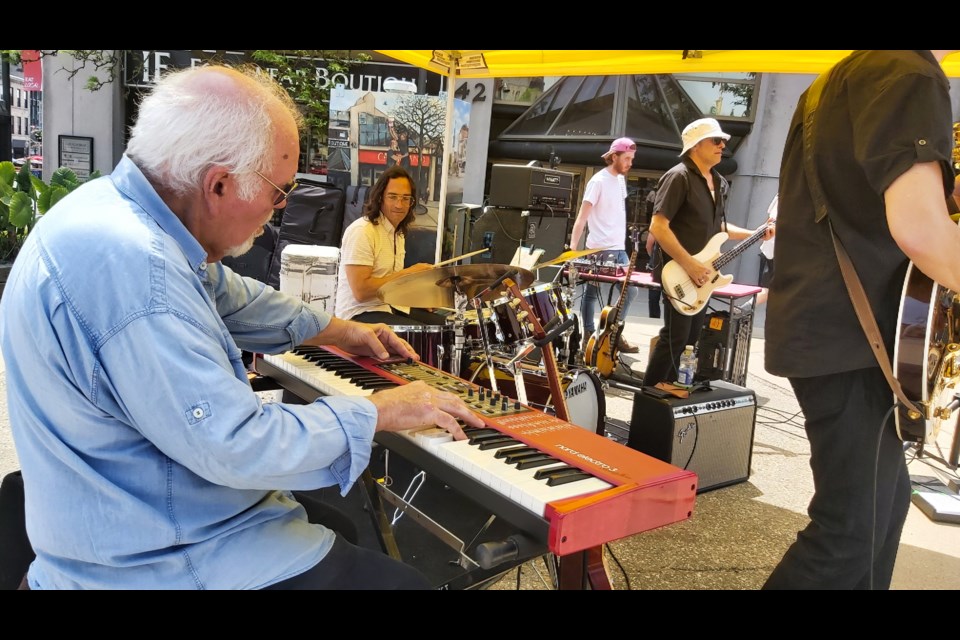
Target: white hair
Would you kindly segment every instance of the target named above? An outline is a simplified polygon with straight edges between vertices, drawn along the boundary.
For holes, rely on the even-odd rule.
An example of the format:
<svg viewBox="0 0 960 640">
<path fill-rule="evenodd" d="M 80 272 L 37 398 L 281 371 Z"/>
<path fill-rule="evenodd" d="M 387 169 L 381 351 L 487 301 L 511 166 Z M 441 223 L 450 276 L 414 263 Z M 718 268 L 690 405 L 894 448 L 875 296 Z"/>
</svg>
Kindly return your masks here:
<svg viewBox="0 0 960 640">
<path fill-rule="evenodd" d="M 274 81 L 254 68 L 231 68 L 214 66 L 187 69 L 166 74 L 141 102 L 136 123 L 132 128 L 126 153 L 149 178 L 180 197 L 202 186 L 204 174 L 213 165 L 224 165 L 237 175 L 239 197 L 247 202 L 255 196 L 260 180 L 255 171 L 270 172 L 272 145 L 277 132 L 272 114 L 286 110 L 299 126 L 302 118 L 286 91 Z"/>
</svg>

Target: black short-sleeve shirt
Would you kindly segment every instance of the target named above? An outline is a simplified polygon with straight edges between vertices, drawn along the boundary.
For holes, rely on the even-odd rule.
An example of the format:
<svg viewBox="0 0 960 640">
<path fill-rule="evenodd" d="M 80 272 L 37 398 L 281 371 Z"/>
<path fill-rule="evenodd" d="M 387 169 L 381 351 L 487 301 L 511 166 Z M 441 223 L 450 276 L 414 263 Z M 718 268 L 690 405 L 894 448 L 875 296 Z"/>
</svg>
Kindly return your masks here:
<svg viewBox="0 0 960 640">
<path fill-rule="evenodd" d="M 688 156 L 661 176 L 658 184 L 654 206 L 654 213 L 664 215 L 670 223 L 670 229 L 687 252 L 694 255 L 702 250 L 713 236 L 721 230 L 729 187 L 725 179 L 716 170 L 711 170 L 715 187 L 718 192 L 715 199 L 711 194 L 706 180 L 692 160 Z M 671 259 L 665 255 L 659 263 L 654 276 L 659 283 L 663 264 Z"/>
<path fill-rule="evenodd" d="M 901 292 L 908 260 L 891 236 L 886 220 L 884 193 L 891 183 L 916 163 L 938 161 L 943 167 L 945 198 L 952 187 L 951 166 L 952 132 L 949 84 L 939 64 L 929 51 L 857 51 L 836 65 L 824 87 L 817 113 L 814 159 L 826 199 L 829 219 L 851 258 L 866 291 L 888 350 L 892 353 Z M 777 231 L 777 272 L 772 284 L 765 325 L 767 370 L 774 374 L 795 377 L 810 377 L 875 366 L 876 362 L 845 289 L 827 222 L 817 223 L 803 168 L 803 93 L 790 125 L 781 166 Z"/>
</svg>

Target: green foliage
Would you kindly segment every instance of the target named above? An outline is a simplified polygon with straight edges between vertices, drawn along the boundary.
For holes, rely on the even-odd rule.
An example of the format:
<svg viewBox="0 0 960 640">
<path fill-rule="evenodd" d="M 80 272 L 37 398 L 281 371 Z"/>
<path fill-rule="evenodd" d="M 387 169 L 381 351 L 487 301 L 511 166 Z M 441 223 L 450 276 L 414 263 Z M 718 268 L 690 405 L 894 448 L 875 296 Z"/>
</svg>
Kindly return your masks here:
<svg viewBox="0 0 960 640">
<path fill-rule="evenodd" d="M 277 69 L 276 78 L 286 89 L 300 109 L 305 121 L 301 148 L 308 154 L 309 148 L 316 143 L 325 141 L 327 136 L 329 113 L 329 87 L 322 87 L 316 68 L 321 61 L 328 70 L 328 77 L 338 73 L 348 73 L 352 67 L 372 59 L 369 54 L 344 50 L 253 50 L 251 54 L 252 59 L 261 66 Z M 93 75 L 88 76 L 84 85 L 87 90 L 95 91 L 121 77 L 127 50 L 41 50 L 41 56 L 63 53 L 69 55 L 79 64 L 70 69 L 62 69 L 70 80 L 82 71 L 92 71 Z M 0 56 L 19 60 L 20 50 L 0 50 Z M 127 69 L 129 75 L 135 76 L 140 75 L 141 69 Z"/>
<path fill-rule="evenodd" d="M 63 167 L 57 169 L 52 176 L 49 184 L 31 174 L 29 163 L 25 163 L 19 172 L 10 161 L 0 162 L 0 262 L 14 260 L 27 237 L 39 218 L 70 192 L 83 184 L 71 169 Z M 89 179 L 100 177 L 100 171 L 94 171 Z"/>
<path fill-rule="evenodd" d="M 321 87 L 316 69 L 318 62 L 323 61 L 328 70 L 328 78 L 337 73 L 348 73 L 351 67 L 369 60 L 371 55 L 341 50 L 254 50 L 250 56 L 259 64 L 277 69 L 276 79 L 285 87 L 295 103 L 299 105 L 305 121 L 305 129 L 301 146 L 304 151 L 308 150 L 312 143 L 326 140 L 329 120 L 329 97 L 330 87 Z"/>
</svg>

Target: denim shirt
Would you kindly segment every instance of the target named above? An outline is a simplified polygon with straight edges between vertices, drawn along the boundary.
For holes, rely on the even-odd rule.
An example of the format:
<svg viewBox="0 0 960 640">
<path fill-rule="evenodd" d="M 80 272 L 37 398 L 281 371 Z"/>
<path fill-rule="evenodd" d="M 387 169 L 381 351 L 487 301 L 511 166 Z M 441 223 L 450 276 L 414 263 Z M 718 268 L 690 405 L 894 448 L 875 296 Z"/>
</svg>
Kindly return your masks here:
<svg viewBox="0 0 960 640">
<path fill-rule="evenodd" d="M 326 397 L 308 405 L 264 404 L 250 388 L 240 351 L 283 352 L 326 327 L 329 316 L 254 280 L 240 277 L 218 263 L 207 264 L 206 254 L 129 158 L 124 157 L 112 174 L 77 188 L 39 221 L 17 259 L 0 303 L 0 341 L 6 366 L 10 420 L 25 483 L 28 534 L 37 556 L 29 571 L 30 588 L 191 589 L 260 588 L 301 573 L 318 563 L 333 545 L 334 533 L 307 521 L 305 512 L 287 491 L 337 485 L 345 495 L 368 463 L 377 415 L 374 405 L 364 398 Z"/>
</svg>

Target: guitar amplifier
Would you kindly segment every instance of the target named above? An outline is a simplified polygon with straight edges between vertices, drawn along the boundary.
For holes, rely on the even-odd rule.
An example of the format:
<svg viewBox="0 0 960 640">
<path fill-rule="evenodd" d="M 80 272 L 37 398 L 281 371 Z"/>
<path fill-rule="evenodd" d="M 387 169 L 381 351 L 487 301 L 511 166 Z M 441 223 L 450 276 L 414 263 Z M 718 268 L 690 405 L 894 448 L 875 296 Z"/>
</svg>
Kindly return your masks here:
<svg viewBox="0 0 960 640">
<path fill-rule="evenodd" d="M 572 211 L 573 203 L 572 193 L 574 174 L 558 170 L 524 165 L 494 164 L 491 170 L 489 204 L 493 206 L 542 212 L 546 212 L 550 215 L 556 214 L 565 217 Z"/>
<path fill-rule="evenodd" d="M 660 390 L 644 391 L 635 394 L 628 439 L 628 446 L 678 467 L 695 472 L 698 477 L 698 493 L 742 482 L 749 478 L 756 413 L 756 396 L 753 391 L 724 381 L 712 381 L 709 390 L 693 391 L 688 398 L 682 399 L 667 394 L 663 397 L 650 394 Z"/>
</svg>

